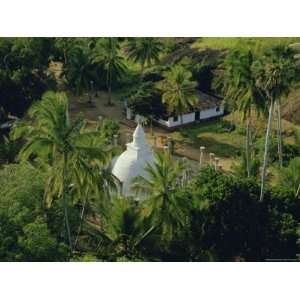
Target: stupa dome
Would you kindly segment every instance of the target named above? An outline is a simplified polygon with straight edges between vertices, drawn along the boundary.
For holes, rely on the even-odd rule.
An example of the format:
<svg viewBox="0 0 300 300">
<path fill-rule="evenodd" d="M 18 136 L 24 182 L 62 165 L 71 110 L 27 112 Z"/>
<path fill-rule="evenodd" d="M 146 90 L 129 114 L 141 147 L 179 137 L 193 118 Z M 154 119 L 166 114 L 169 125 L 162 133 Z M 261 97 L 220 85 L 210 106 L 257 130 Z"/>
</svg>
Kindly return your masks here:
<svg viewBox="0 0 300 300">
<path fill-rule="evenodd" d="M 139 122 L 133 134 L 133 142 L 126 144 L 127 148 L 120 156 L 113 158 L 112 168 L 112 172 L 115 177 L 120 181 L 121 189 L 122 194 L 126 196 L 134 196 L 134 192 L 131 189 L 132 180 L 137 176 L 147 176 L 145 169 L 147 163 L 153 164 L 155 160 L 152 148 L 151 146 L 147 144 L 144 131 L 142 126 Z"/>
</svg>

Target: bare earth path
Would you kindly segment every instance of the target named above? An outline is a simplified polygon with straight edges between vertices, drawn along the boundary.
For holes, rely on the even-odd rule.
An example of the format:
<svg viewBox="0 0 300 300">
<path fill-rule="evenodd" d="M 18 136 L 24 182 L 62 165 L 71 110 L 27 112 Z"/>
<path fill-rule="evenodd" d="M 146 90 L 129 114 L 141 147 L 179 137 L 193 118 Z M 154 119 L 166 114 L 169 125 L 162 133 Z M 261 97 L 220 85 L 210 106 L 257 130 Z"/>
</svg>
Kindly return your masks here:
<svg viewBox="0 0 300 300">
<path fill-rule="evenodd" d="M 132 134 L 136 124 L 132 121 L 127 120 L 123 111 L 122 102 L 117 97 L 113 97 L 114 106 L 106 106 L 107 96 L 105 92 L 101 91 L 97 93 L 97 97 L 93 97 L 92 104 L 88 104 L 88 95 L 84 95 L 77 97 L 73 95 L 69 95 L 70 101 L 70 107 L 71 115 L 74 116 L 79 113 L 82 113 L 87 120 L 92 124 L 97 124 L 99 116 L 105 117 L 109 117 L 119 122 L 120 128 L 120 143 L 124 145 L 127 139 L 127 134 Z M 194 147 L 189 144 L 182 142 L 175 144 L 175 154 L 179 156 L 186 157 L 189 159 L 190 163 L 194 168 L 198 166 L 200 150 Z M 153 126 L 154 132 L 157 138 L 157 148 L 162 149 L 165 143 L 167 138 L 171 133 L 171 132 L 161 127 Z M 231 160 L 224 158 L 220 158 L 220 165 L 225 170 L 230 170 Z M 153 138 L 150 132 L 150 128 L 145 125 L 145 132 L 148 143 L 153 145 Z M 209 157 L 208 153 L 205 153 L 204 158 L 204 163 L 209 161 Z"/>
</svg>

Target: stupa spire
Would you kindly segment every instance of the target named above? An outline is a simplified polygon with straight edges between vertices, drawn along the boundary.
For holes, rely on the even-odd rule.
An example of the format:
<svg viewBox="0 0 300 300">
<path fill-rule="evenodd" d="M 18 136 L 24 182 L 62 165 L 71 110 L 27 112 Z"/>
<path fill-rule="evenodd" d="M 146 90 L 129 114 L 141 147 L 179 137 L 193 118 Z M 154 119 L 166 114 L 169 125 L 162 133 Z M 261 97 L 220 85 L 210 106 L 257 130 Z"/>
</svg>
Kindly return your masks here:
<svg viewBox="0 0 300 300">
<path fill-rule="evenodd" d="M 147 144 L 145 134 L 142 126 L 140 121 L 138 121 L 138 124 L 133 134 L 133 140 L 132 144 L 137 147 L 142 148 L 146 146 L 147 146 Z"/>
</svg>

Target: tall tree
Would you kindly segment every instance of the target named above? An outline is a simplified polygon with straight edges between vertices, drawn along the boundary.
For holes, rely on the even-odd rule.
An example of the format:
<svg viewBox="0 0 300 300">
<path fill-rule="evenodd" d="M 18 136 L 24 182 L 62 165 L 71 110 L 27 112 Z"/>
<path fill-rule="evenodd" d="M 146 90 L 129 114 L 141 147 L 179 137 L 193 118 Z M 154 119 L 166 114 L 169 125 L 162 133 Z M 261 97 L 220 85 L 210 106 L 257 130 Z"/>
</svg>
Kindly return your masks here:
<svg viewBox="0 0 300 300">
<path fill-rule="evenodd" d="M 57 49 L 62 52 L 64 66 L 66 66 L 68 64 L 69 52 L 75 47 L 77 43 L 77 39 L 73 38 L 59 37 L 60 38 L 55 38 L 55 44 Z"/>
<path fill-rule="evenodd" d="M 286 46 L 279 45 L 270 49 L 267 54 L 272 62 L 279 65 L 282 64 L 286 72 L 284 77 L 283 75 L 280 82 L 280 87 L 278 90 L 278 94 L 276 98 L 276 104 L 277 128 L 278 150 L 279 167 L 283 167 L 283 148 L 282 129 L 281 106 L 281 99 L 283 96 L 287 96 L 290 90 L 291 83 L 296 80 L 297 74 L 297 68 L 296 61 L 294 57 L 294 51 L 290 48 Z"/>
<path fill-rule="evenodd" d="M 129 93 L 128 98 L 128 107 L 136 114 L 140 115 L 144 117 L 150 121 L 151 132 L 153 136 L 153 119 L 157 119 L 162 117 L 165 115 L 166 111 L 165 105 L 161 102 L 160 95 L 153 82 L 146 82 L 142 83 Z"/>
<path fill-rule="evenodd" d="M 159 56 L 162 51 L 163 47 L 163 45 L 159 39 L 160 38 L 148 37 L 142 37 L 138 38 L 130 38 L 127 45 L 126 50 L 127 53 L 129 58 L 136 62 L 140 63 L 141 67 L 141 73 L 143 76 L 144 68 L 147 66 L 149 66 L 154 63 L 158 63 L 159 61 Z"/>
<path fill-rule="evenodd" d="M 223 65 L 224 69 L 224 73 L 220 77 L 220 84 L 222 87 L 224 95 L 224 99 L 231 105 L 234 110 L 237 110 L 242 113 L 242 119 L 246 124 L 246 135 L 245 152 L 247 175 L 250 178 L 251 160 L 250 162 L 251 151 L 250 147 L 251 141 L 251 123 L 252 111 L 254 110 L 258 113 L 264 109 L 264 104 L 261 90 L 256 84 L 256 79 L 253 73 L 252 66 L 254 59 L 251 51 L 243 51 L 239 49 L 230 52 L 226 57 Z"/>
<path fill-rule="evenodd" d="M 148 195 L 148 199 L 144 201 L 146 214 L 152 219 L 154 225 L 160 228 L 164 239 L 170 240 L 178 227 L 183 226 L 184 222 L 183 214 L 184 210 L 177 201 L 175 195 L 180 185 L 183 168 L 181 161 L 173 160 L 170 154 L 168 153 L 161 154 L 157 152 L 154 165 L 147 165 L 146 169 L 147 175 L 145 176 L 138 176 L 133 181 L 133 190 L 144 195 Z"/>
<path fill-rule="evenodd" d="M 79 171 L 85 170 L 86 174 L 91 174 L 87 162 L 102 163 L 108 160 L 108 153 L 103 147 L 101 138 L 97 144 L 95 136 L 100 137 L 99 132 L 87 131 L 85 128 L 85 122 L 80 118 L 72 122 L 69 115 L 68 102 L 67 96 L 63 93 L 46 92 L 43 96 L 41 101 L 36 103 L 29 111 L 29 116 L 33 121 L 29 123 L 19 124 L 12 133 L 12 138 L 25 138 L 25 143 L 20 153 L 20 159 L 27 160 L 31 160 L 36 157 L 40 160 L 49 164 L 49 174 L 45 191 L 45 201 L 49 206 L 56 195 L 63 203 L 66 229 L 69 245 L 71 251 L 73 246 L 68 215 L 68 199 L 66 193 L 75 176 L 78 176 Z"/>
<path fill-rule="evenodd" d="M 106 73 L 106 81 L 108 92 L 108 105 L 112 105 L 111 97 L 113 80 L 117 80 L 123 77 L 126 71 L 126 66 L 123 58 L 120 54 L 120 44 L 117 38 L 105 38 L 99 41 L 95 49 L 96 53 L 93 62 L 103 67 Z"/>
<path fill-rule="evenodd" d="M 92 58 L 89 49 L 85 49 L 82 47 L 76 46 L 69 52 L 67 65 L 64 68 L 63 74 L 65 75 L 68 85 L 70 89 L 74 90 L 77 95 L 80 95 L 83 91 L 91 88 L 91 81 L 94 81 L 96 77 L 96 67 L 92 62 Z"/>
<path fill-rule="evenodd" d="M 272 51 L 267 51 L 264 56 L 253 65 L 253 69 L 255 76 L 257 80 L 257 84 L 264 92 L 266 101 L 269 107 L 269 113 L 266 134 L 265 142 L 264 159 L 261 180 L 261 187 L 260 200 L 262 201 L 264 197 L 264 192 L 266 175 L 268 166 L 269 152 L 269 147 L 272 128 L 272 124 L 274 112 L 274 107 L 276 103 L 278 104 L 279 99 L 284 95 L 288 94 L 291 86 L 291 82 L 294 78 L 294 72 L 292 69 L 291 60 L 288 60 L 284 57 L 273 56 Z"/>
<path fill-rule="evenodd" d="M 164 77 L 165 79 L 158 83 L 158 87 L 162 92 L 162 99 L 163 103 L 167 104 L 170 110 L 180 116 L 181 124 L 183 124 L 183 114 L 189 109 L 193 108 L 197 103 L 196 89 L 197 85 L 196 81 L 192 80 L 192 73 L 181 66 L 173 66 L 170 70 L 164 73 Z"/>
<path fill-rule="evenodd" d="M 141 251 L 144 240 L 154 231 L 155 227 L 150 224 L 147 219 L 141 215 L 140 208 L 132 199 L 114 198 L 110 206 L 103 215 L 103 208 L 96 206 L 93 207 L 94 210 L 101 219 L 100 224 L 96 224 L 89 220 L 87 222 L 87 230 L 94 236 L 103 241 L 103 244 L 107 246 L 102 251 L 101 255 L 108 255 L 111 259 L 116 260 L 124 258 L 129 259 L 141 259 L 142 255 Z M 109 253 L 102 253 L 106 250 Z"/>
</svg>

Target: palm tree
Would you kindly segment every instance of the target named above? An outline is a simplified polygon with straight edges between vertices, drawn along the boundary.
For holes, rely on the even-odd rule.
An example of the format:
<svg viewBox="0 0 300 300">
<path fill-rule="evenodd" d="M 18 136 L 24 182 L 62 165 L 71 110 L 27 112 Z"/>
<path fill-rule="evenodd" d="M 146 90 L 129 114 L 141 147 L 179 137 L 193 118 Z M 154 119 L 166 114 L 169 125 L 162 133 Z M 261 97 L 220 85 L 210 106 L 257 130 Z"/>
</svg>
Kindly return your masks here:
<svg viewBox="0 0 300 300">
<path fill-rule="evenodd" d="M 103 67 L 106 73 L 106 81 L 108 92 L 108 105 L 112 105 L 111 99 L 112 85 L 113 80 L 119 79 L 125 74 L 126 70 L 126 66 L 124 62 L 124 58 L 120 54 L 120 45 L 117 38 L 105 38 L 100 40 L 96 47 L 96 54 L 92 62 L 98 64 Z"/>
<path fill-rule="evenodd" d="M 69 51 L 75 46 L 77 42 L 75 38 L 69 38 L 63 37 L 61 38 L 55 38 L 55 43 L 56 47 L 62 51 L 63 53 L 64 66 L 65 66 L 69 63 L 68 59 Z"/>
<path fill-rule="evenodd" d="M 253 67 L 254 73 L 256 77 L 257 84 L 264 92 L 266 100 L 269 106 L 269 113 L 266 134 L 263 166 L 261 180 L 261 186 L 260 201 L 263 201 L 264 196 L 264 192 L 265 182 L 268 165 L 268 161 L 270 138 L 271 134 L 274 109 L 275 104 L 280 105 L 278 102 L 281 97 L 288 94 L 290 87 L 291 82 L 294 78 L 294 72 L 292 72 L 293 67 L 290 60 L 285 59 L 284 57 L 280 58 L 273 55 L 272 56 L 272 52 L 267 52 L 262 59 L 256 62 Z"/>
<path fill-rule="evenodd" d="M 134 179 L 132 184 L 132 188 L 138 194 L 146 195 L 148 197 L 144 202 L 145 208 L 144 213 L 149 216 L 155 226 L 161 229 L 163 238 L 169 241 L 172 237 L 176 228 L 184 226 L 184 209 L 177 200 L 175 196 L 182 181 L 181 178 L 183 171 L 183 166 L 181 161 L 173 160 L 169 153 L 157 153 L 154 165 L 148 164 L 146 168 L 147 176 L 139 176 Z"/>
<path fill-rule="evenodd" d="M 300 196 L 300 157 L 296 158 L 295 158 L 290 161 L 288 167 L 280 169 L 280 183 L 284 186 L 289 187 L 293 190 L 296 197 Z"/>
<path fill-rule="evenodd" d="M 159 56 L 162 51 L 163 47 L 163 45 L 159 39 L 160 38 L 148 37 L 140 37 L 138 38 L 133 38 L 129 39 L 126 49 L 129 58 L 136 62 L 140 63 L 141 67 L 141 75 L 143 75 L 144 70 L 145 66 L 149 66 L 153 63 L 158 63 L 159 61 Z"/>
<path fill-rule="evenodd" d="M 128 106 L 134 113 L 144 117 L 147 121 L 149 120 L 151 130 L 151 134 L 153 137 L 153 119 L 157 119 L 164 115 L 165 111 L 165 105 L 161 102 L 160 98 L 160 94 L 153 82 L 144 82 L 137 85 L 132 89 L 130 91 L 127 96 L 128 100 Z"/>
<path fill-rule="evenodd" d="M 181 66 L 173 66 L 169 71 L 164 73 L 165 79 L 158 84 L 158 88 L 162 91 L 162 99 L 163 103 L 166 103 L 170 110 L 174 112 L 180 116 L 181 124 L 183 124 L 183 113 L 189 109 L 194 107 L 197 103 L 196 89 L 197 85 L 196 81 L 192 81 L 192 73 Z"/>
<path fill-rule="evenodd" d="M 219 85 L 222 85 L 225 100 L 232 105 L 233 109 L 242 113 L 242 119 L 246 124 L 246 139 L 245 148 L 246 156 L 245 154 L 246 164 L 247 176 L 250 177 L 251 162 L 250 161 L 251 151 L 250 147 L 251 141 L 251 116 L 253 109 L 258 113 L 263 110 L 263 101 L 262 92 L 256 84 L 256 79 L 253 73 L 252 67 L 253 61 L 253 56 L 251 51 L 233 50 L 227 55 L 223 65 L 224 69 L 224 73 L 220 78 Z"/>
<path fill-rule="evenodd" d="M 69 85 L 75 92 L 79 96 L 82 92 L 84 90 L 90 89 L 90 82 L 96 78 L 96 70 L 95 66 L 92 62 L 91 54 L 85 49 L 81 47 L 77 46 L 72 49 L 72 51 L 69 51 L 68 64 L 65 66 L 63 74 L 64 74 Z"/>
<path fill-rule="evenodd" d="M 67 188 L 75 181 L 75 177 L 79 178 L 80 171 L 91 175 L 88 163 L 101 166 L 109 160 L 108 150 L 104 148 L 100 133 L 96 131 L 87 131 L 85 122 L 80 118 L 76 119 L 73 123 L 70 119 L 67 96 L 63 93 L 46 92 L 43 96 L 41 101 L 32 106 L 28 113 L 33 123 L 26 123 L 20 124 L 13 129 L 12 138 L 17 138 L 24 137 L 25 143 L 19 155 L 20 159 L 27 160 L 32 160 L 36 157 L 49 165 L 49 174 L 45 190 L 45 202 L 49 207 L 55 195 L 62 200 L 64 208 L 65 224 L 70 250 L 72 250 L 72 244 L 71 233 L 68 215 L 68 206 L 66 194 Z"/>
<path fill-rule="evenodd" d="M 101 221 L 97 223 L 93 222 L 90 220 L 87 221 L 87 230 L 105 244 L 109 246 L 110 252 L 108 255 L 114 254 L 114 259 L 125 257 L 131 259 L 136 259 L 141 257 L 140 251 L 143 243 L 155 229 L 155 227 L 150 225 L 145 218 L 141 217 L 140 211 L 140 207 L 130 199 L 116 198 L 112 200 L 111 205 L 103 215 L 103 209 L 94 205 L 94 209 L 98 214 Z"/>
</svg>

